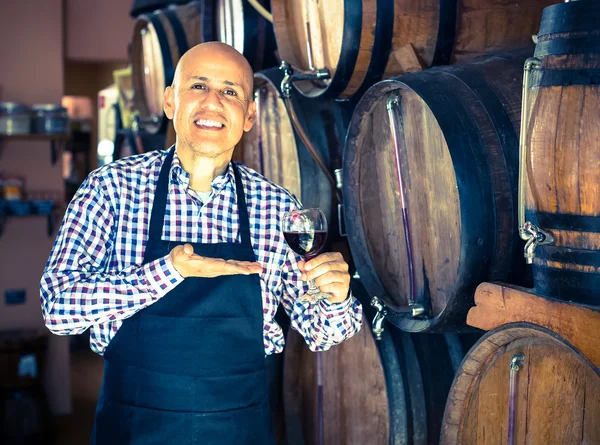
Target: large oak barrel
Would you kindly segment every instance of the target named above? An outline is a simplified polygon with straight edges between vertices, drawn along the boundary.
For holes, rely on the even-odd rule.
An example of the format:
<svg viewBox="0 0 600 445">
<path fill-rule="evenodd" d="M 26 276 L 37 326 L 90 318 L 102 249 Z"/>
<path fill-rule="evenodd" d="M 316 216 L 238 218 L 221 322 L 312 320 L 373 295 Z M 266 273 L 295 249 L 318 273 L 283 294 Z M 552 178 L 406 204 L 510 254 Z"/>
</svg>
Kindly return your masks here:
<svg viewBox="0 0 600 445">
<path fill-rule="evenodd" d="M 132 76 L 136 108 L 139 112 L 145 131 L 152 133 L 165 133 L 169 121 L 163 113 L 163 94 L 166 87 L 171 85 L 176 65 L 180 57 L 190 48 L 201 42 L 214 40 L 212 2 L 207 0 L 200 0 L 181 6 L 173 6 L 148 14 L 140 15 L 135 22 L 131 46 Z"/>
<path fill-rule="evenodd" d="M 309 69 L 307 42 L 311 42 L 315 68 L 328 68 L 332 79 L 317 82 L 306 81 L 295 83 L 299 90 L 307 96 L 327 95 L 342 98 L 359 95 L 369 86 L 380 80 L 428 67 L 462 60 L 471 55 L 518 47 L 531 42 L 531 35 L 536 33 L 543 7 L 553 4 L 555 0 L 438 0 L 425 2 L 410 0 L 331 0 L 327 1 L 307 0 L 272 0 L 274 26 L 280 58 L 304 70 Z"/>
<path fill-rule="evenodd" d="M 248 59 L 255 71 L 279 65 L 275 55 L 276 45 L 273 29 L 273 25 L 263 18 L 247 0 L 216 0 L 215 13 L 217 40 L 224 42 L 234 47 Z M 263 0 L 259 2 L 268 10 L 270 6 L 270 0 Z"/>
<path fill-rule="evenodd" d="M 356 267 L 367 289 L 386 303 L 391 311 L 390 321 L 404 330 L 414 332 L 451 329 L 463 324 L 476 287 L 481 281 L 496 280 L 520 284 L 523 273 L 521 243 L 516 230 L 517 209 L 518 127 L 520 120 L 522 68 L 526 55 L 519 52 L 511 55 L 484 57 L 470 64 L 440 67 L 380 82 L 369 90 L 358 104 L 353 116 L 347 137 L 344 165 L 344 202 L 349 241 Z M 425 305 L 425 317 L 399 314 L 408 306 L 410 286 L 409 259 L 406 247 L 398 167 L 402 165 L 408 209 L 407 213 L 412 252 L 416 299 Z M 391 108 L 397 119 L 398 154 L 394 146 L 387 106 L 391 97 L 399 103 Z"/>
<path fill-rule="evenodd" d="M 255 94 L 254 98 L 257 104 L 257 116 L 253 128 L 245 135 L 236 149 L 235 158 L 262 174 L 271 181 L 287 189 L 300 199 L 305 208 L 318 207 L 322 209 L 331 223 L 336 217 L 332 212 L 333 187 L 293 127 L 285 104 L 281 97 L 280 86 L 283 75 L 281 70 L 274 68 L 255 74 L 254 80 Z M 291 99 L 300 124 L 329 171 L 336 167 L 340 168 L 345 136 L 352 113 L 352 105 L 331 100 L 309 100 L 294 92 Z"/>
<path fill-rule="evenodd" d="M 445 403 L 454 373 L 464 354 L 464 344 L 456 337 L 448 337 L 442 334 L 407 334 L 393 328 L 384 331 L 382 339 L 376 342 L 365 318 L 362 329 L 353 337 L 325 352 L 311 352 L 300 334 L 290 328 L 287 338 L 284 356 L 283 398 L 288 445 L 409 445 L 437 445 Z M 319 422 L 319 411 L 322 415 Z"/>
<path fill-rule="evenodd" d="M 440 443 L 444 445 L 506 444 L 511 432 L 515 444 L 600 444 L 600 371 L 561 337 L 550 331 L 532 324 L 516 323 L 506 325 L 489 332 L 470 350 L 456 376 L 447 401 Z M 516 366 L 514 374 L 513 421 L 510 421 L 510 392 L 511 368 Z"/>
<path fill-rule="evenodd" d="M 527 97 L 529 113 L 526 140 L 528 155 L 526 159 L 527 181 L 526 218 L 552 235 L 555 241 L 551 244 L 538 246 L 534 251 L 533 267 L 535 291 L 541 295 L 593 305 L 600 306 L 600 150 L 598 145 L 600 138 L 600 3 L 591 1 L 580 1 L 554 5 L 544 10 L 535 55 L 541 64 L 532 71 Z"/>
</svg>

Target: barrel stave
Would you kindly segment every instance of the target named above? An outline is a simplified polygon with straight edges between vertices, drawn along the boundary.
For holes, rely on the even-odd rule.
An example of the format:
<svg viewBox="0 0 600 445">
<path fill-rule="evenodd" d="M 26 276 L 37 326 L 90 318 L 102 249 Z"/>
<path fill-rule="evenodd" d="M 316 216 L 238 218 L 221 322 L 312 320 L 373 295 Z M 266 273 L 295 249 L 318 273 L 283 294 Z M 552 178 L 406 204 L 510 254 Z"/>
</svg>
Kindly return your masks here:
<svg viewBox="0 0 600 445">
<path fill-rule="evenodd" d="M 452 61 L 457 62 L 470 58 L 476 54 L 497 52 L 511 48 L 518 48 L 531 43 L 531 36 L 537 34 L 543 8 L 554 3 L 554 0 L 529 0 L 525 1 L 487 0 L 459 0 L 456 28 L 456 38 L 453 50 Z"/>
</svg>

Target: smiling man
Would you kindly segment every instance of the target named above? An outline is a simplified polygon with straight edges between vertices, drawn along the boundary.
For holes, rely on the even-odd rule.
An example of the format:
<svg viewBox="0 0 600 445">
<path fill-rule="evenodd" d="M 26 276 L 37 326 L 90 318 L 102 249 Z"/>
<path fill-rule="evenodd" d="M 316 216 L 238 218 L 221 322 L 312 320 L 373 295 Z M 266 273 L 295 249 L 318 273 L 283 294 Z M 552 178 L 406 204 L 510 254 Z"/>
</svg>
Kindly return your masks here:
<svg viewBox="0 0 600 445">
<path fill-rule="evenodd" d="M 57 335 L 78 334 L 90 328 L 92 349 L 105 357 L 104 381 L 98 405 L 92 443 L 99 445 L 132 444 L 275 444 L 268 403 L 267 360 L 284 348 L 284 336 L 274 317 L 280 302 L 290 317 L 292 327 L 302 334 L 311 350 L 325 350 L 355 334 L 361 326 L 362 307 L 349 292 L 348 266 L 339 254 L 325 253 L 304 264 L 285 244 L 280 224 L 284 213 L 300 206 L 291 194 L 245 166 L 231 162 L 232 152 L 245 131 L 251 130 L 255 117 L 252 70 L 245 58 L 232 47 L 212 41 L 194 47 L 180 59 L 172 86 L 165 89 L 164 109 L 178 134 L 173 148 L 122 159 L 92 172 L 69 205 L 41 281 L 42 310 L 47 327 Z M 298 300 L 307 291 L 310 278 L 332 298 L 314 303 Z"/>
</svg>

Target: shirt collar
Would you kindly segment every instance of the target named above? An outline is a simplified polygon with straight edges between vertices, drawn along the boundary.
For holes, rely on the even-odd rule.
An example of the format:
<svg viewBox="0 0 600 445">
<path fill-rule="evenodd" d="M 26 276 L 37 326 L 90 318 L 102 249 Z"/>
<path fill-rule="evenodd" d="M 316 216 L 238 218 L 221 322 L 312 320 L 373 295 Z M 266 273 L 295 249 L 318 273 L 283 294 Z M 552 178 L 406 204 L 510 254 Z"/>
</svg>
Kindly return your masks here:
<svg viewBox="0 0 600 445">
<path fill-rule="evenodd" d="M 187 188 L 189 188 L 190 174 L 184 170 L 176 151 L 175 151 L 171 168 L 171 178 L 172 180 L 181 184 Z M 224 174 L 214 178 L 211 184 L 214 193 L 221 191 L 227 184 L 235 182 L 235 178 L 232 165 L 232 162 L 230 162 Z"/>
</svg>

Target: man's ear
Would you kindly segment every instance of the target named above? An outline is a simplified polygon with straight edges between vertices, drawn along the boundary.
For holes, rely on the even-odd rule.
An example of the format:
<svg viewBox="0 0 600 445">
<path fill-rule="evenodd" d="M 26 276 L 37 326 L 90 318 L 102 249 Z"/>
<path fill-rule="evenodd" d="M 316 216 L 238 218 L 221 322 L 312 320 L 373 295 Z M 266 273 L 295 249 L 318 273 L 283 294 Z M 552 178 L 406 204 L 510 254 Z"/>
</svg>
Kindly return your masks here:
<svg viewBox="0 0 600 445">
<path fill-rule="evenodd" d="M 163 108 L 166 115 L 168 119 L 172 120 L 174 115 L 174 91 L 172 87 L 168 86 L 165 90 L 163 96 Z"/>
<path fill-rule="evenodd" d="M 253 126 L 254 123 L 256 118 L 256 103 L 257 102 L 253 101 L 249 103 L 246 118 L 244 124 L 244 131 L 246 132 L 250 131 Z"/>
</svg>

